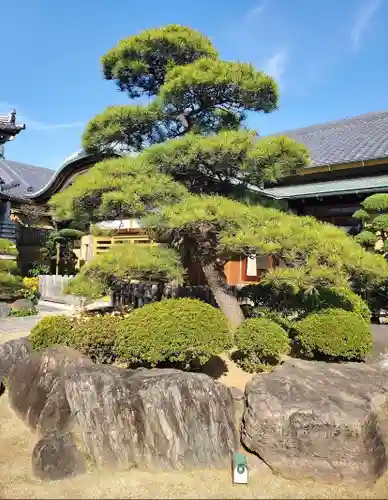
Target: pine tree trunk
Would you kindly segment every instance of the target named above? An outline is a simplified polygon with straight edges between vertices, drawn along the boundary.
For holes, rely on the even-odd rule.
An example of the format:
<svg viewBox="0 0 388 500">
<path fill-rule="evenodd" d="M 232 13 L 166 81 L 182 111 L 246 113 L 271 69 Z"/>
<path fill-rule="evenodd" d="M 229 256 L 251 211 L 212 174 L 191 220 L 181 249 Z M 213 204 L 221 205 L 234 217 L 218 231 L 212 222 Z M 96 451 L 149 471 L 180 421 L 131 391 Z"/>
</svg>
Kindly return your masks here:
<svg viewBox="0 0 388 500">
<path fill-rule="evenodd" d="M 241 308 L 236 297 L 228 287 L 225 275 L 221 269 L 214 263 L 202 264 L 202 270 L 209 286 L 217 302 L 220 309 L 226 316 L 232 328 L 236 329 L 245 319 Z"/>
</svg>

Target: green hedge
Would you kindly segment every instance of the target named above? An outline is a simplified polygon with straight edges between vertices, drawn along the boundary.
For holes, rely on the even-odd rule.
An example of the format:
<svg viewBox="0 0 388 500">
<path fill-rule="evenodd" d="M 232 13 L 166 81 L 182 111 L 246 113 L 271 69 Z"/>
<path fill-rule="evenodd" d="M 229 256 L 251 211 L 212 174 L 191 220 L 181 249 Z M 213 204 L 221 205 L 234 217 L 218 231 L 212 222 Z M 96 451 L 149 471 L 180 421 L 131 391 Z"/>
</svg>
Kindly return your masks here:
<svg viewBox="0 0 388 500">
<path fill-rule="evenodd" d="M 289 354 L 290 350 L 290 341 L 286 332 L 280 325 L 267 318 L 251 318 L 244 321 L 237 330 L 235 335 L 236 343 L 239 353 L 236 360 L 246 371 L 261 371 L 269 369 L 273 365 L 278 363 L 283 355 Z"/>
<path fill-rule="evenodd" d="M 85 317 L 83 320 L 73 324 L 73 330 L 71 336 L 71 343 L 74 348 L 83 354 L 88 356 L 97 363 L 111 364 L 116 358 L 114 348 L 118 327 L 123 318 L 109 315 L 99 316 Z"/>
<path fill-rule="evenodd" d="M 34 350 L 38 351 L 54 345 L 61 345 L 72 346 L 73 321 L 69 316 L 61 315 L 54 315 L 52 316 L 46 316 L 35 325 L 30 334 L 29 338 Z"/>
<path fill-rule="evenodd" d="M 372 334 L 370 325 L 358 314 L 352 312 L 339 309 L 329 309 L 310 315 L 304 319 L 295 323 L 296 339 L 300 347 L 301 353 L 310 358 L 323 358 L 343 360 L 363 360 L 368 354 L 372 347 Z"/>
<path fill-rule="evenodd" d="M 211 356 L 219 354 L 232 346 L 230 330 L 225 316 L 217 309 L 198 300 L 186 298 L 182 299 L 169 299 L 147 305 L 134 311 L 119 324 L 116 342 L 116 351 L 119 357 L 131 363 L 147 364 L 153 366 L 163 362 L 181 363 L 187 366 L 194 362 L 204 363 L 209 360 Z"/>
</svg>

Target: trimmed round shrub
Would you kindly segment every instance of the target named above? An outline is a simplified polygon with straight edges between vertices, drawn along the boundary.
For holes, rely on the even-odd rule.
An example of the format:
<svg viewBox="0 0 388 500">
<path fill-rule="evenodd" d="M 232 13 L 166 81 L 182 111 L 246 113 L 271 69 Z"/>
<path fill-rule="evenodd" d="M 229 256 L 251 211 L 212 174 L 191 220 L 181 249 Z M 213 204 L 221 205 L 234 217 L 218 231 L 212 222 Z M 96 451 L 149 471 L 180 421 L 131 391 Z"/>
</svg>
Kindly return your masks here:
<svg viewBox="0 0 388 500">
<path fill-rule="evenodd" d="M 34 350 L 38 351 L 54 345 L 61 345 L 72 346 L 72 338 L 73 322 L 70 317 L 63 315 L 54 315 L 52 316 L 46 316 L 35 325 L 32 330 L 29 337 L 31 343 Z"/>
<path fill-rule="evenodd" d="M 370 325 L 358 314 L 352 312 L 339 309 L 328 309 L 308 316 L 294 325 L 297 334 L 296 339 L 299 345 L 301 353 L 307 357 L 312 358 L 326 358 L 336 360 L 363 360 L 368 354 L 372 347 L 372 334 Z"/>
<path fill-rule="evenodd" d="M 252 372 L 268 370 L 280 361 L 282 355 L 290 354 L 290 340 L 285 330 L 277 323 L 267 318 L 251 318 L 246 320 L 240 325 L 235 334 L 236 344 L 239 352 L 236 361 L 244 370 Z"/>
<path fill-rule="evenodd" d="M 71 335 L 71 339 L 72 347 L 85 355 L 89 356 L 94 362 L 99 363 L 108 364 L 113 363 L 116 357 L 114 352 L 114 348 L 118 325 L 123 321 L 120 317 L 108 315 L 85 317 L 74 323 L 73 329 Z"/>
<path fill-rule="evenodd" d="M 194 299 L 185 298 L 181 299 L 168 299 L 147 305 L 132 312 L 128 317 L 121 321 L 118 327 L 115 350 L 120 358 L 134 364 L 143 364 L 153 366 L 163 362 L 183 364 L 187 367 L 194 362 L 205 363 L 213 356 L 221 353 L 232 346 L 232 340 L 230 330 L 225 316 L 217 309 L 205 303 Z"/>
<path fill-rule="evenodd" d="M 334 287 L 322 290 L 319 297 L 318 305 L 320 309 L 325 309 L 338 308 L 353 312 L 361 316 L 366 322 L 370 323 L 371 317 L 371 312 L 366 302 L 362 298 L 347 287 Z"/>
</svg>

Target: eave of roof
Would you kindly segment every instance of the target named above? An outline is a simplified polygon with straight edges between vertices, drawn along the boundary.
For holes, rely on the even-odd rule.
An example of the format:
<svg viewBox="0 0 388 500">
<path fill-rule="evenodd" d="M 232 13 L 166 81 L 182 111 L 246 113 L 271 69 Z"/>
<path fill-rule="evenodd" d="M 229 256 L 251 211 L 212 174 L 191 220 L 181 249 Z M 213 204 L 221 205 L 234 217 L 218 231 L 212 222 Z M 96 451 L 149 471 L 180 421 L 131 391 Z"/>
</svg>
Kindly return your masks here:
<svg viewBox="0 0 388 500">
<path fill-rule="evenodd" d="M 374 176 L 343 180 L 337 180 L 322 182 L 316 182 L 287 186 L 280 186 L 262 190 L 263 194 L 272 196 L 277 199 L 298 199 L 316 197 L 323 197 L 348 194 L 352 194 L 373 192 L 384 191 L 388 190 L 388 175 L 381 175 L 379 176 Z"/>
</svg>

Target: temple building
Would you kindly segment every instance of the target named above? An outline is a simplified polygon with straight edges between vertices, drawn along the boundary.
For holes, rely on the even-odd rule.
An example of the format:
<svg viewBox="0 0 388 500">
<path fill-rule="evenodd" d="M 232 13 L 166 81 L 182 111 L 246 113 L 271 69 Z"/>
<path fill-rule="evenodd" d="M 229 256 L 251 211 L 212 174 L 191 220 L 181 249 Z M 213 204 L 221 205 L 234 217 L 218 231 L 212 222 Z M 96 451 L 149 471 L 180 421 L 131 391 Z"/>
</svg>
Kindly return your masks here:
<svg viewBox="0 0 388 500">
<path fill-rule="evenodd" d="M 358 116 L 283 132 L 275 135 L 286 135 L 307 146 L 310 152 L 312 164 L 299 174 L 282 179 L 275 185 L 267 185 L 261 190 L 263 194 L 271 198 L 285 201 L 293 212 L 300 215 L 311 215 L 320 220 L 335 224 L 352 233 L 357 232 L 358 222 L 351 217 L 364 198 L 376 192 L 388 192 L 388 111 L 379 111 Z M 11 215 L 17 216 L 18 208 L 22 203 L 44 207 L 51 196 L 72 183 L 77 175 L 86 171 L 103 157 L 99 155 L 92 155 L 80 150 L 65 160 L 63 164 L 55 171 L 10 161 L 0 157 L 0 179 L 7 184 L 18 184 L 4 192 L 0 192 L 0 199 L 8 201 L 7 209 L 1 213 L 2 204 L 0 204 L 0 235 L 3 221 L 9 223 Z M 139 244 L 149 242 L 136 221 L 129 220 L 122 223 L 113 236 L 85 236 L 79 250 L 79 261 L 88 261 L 95 255 L 105 251 L 114 243 L 132 243 Z M 274 264 L 270 258 L 258 258 L 254 261 L 242 257 L 227 264 L 225 270 L 230 284 L 242 284 L 256 281 L 263 272 Z M 0 119 L 0 138 L 2 123 Z"/>
</svg>

